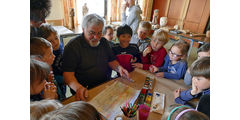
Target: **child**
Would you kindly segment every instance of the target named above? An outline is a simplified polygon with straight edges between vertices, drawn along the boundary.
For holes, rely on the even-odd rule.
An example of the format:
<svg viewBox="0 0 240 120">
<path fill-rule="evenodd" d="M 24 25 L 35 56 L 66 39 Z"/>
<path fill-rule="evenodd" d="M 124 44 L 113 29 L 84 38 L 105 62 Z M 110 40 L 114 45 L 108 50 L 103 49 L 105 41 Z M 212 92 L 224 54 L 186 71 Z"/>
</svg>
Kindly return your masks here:
<svg viewBox="0 0 240 120">
<path fill-rule="evenodd" d="M 149 70 L 149 68 L 152 64 L 153 65 L 157 67 L 161 67 L 163 65 L 164 61 L 164 57 L 165 57 L 167 53 L 165 48 L 163 47 L 168 41 L 168 33 L 159 29 L 155 31 L 152 37 L 151 44 L 151 45 L 146 48 L 143 53 L 142 60 L 142 64 L 140 63 L 134 63 L 133 66 L 139 68 L 146 70 Z"/>
<path fill-rule="evenodd" d="M 208 57 L 206 56 L 210 57 L 210 45 L 211 44 L 207 43 L 203 45 L 198 49 L 197 53 L 198 55 L 198 59 L 202 57 Z M 191 77 L 190 73 L 189 69 L 188 69 L 185 75 L 184 79 L 184 83 L 187 85 L 191 85 L 192 83 L 192 75 Z"/>
<path fill-rule="evenodd" d="M 101 116 L 94 106 L 86 102 L 82 101 L 77 101 L 68 104 L 61 108 L 51 112 L 44 115 L 40 120 L 101 120 Z"/>
<path fill-rule="evenodd" d="M 116 44 L 113 48 L 112 46 L 113 53 L 116 55 L 117 58 L 118 63 L 119 62 L 121 66 L 128 70 L 128 72 L 129 72 L 133 71 L 133 67 L 132 67 L 131 63 L 136 62 L 141 62 L 140 54 L 138 48 L 135 44 L 129 44 L 129 42 L 131 39 L 132 33 L 132 29 L 127 25 L 123 25 L 125 26 L 119 26 L 117 30 L 117 36 L 119 40 L 120 44 Z"/>
<path fill-rule="evenodd" d="M 172 104 L 174 105 L 170 105 L 165 112 L 162 117 L 161 120 L 209 120 L 209 118 L 204 114 L 194 109 L 189 107 L 190 106 L 184 106 L 177 104 Z"/>
<path fill-rule="evenodd" d="M 199 59 L 192 64 L 190 68 L 190 74 L 193 76 L 192 81 L 193 82 L 192 87 L 191 89 L 183 91 L 180 89 L 179 89 L 174 92 L 175 100 L 176 103 L 185 105 L 186 103 L 194 98 L 196 98 L 202 95 L 210 94 L 210 57 L 204 57 Z"/>
<path fill-rule="evenodd" d="M 55 100 L 43 100 L 39 101 L 35 101 L 30 103 L 30 119 L 33 120 L 38 120 L 45 114 L 52 111 L 57 109 L 63 106 L 62 104 Z"/>
<path fill-rule="evenodd" d="M 103 31 L 103 36 L 106 40 L 107 39 L 108 42 L 111 48 L 114 44 L 112 41 L 113 39 L 113 29 L 109 24 L 107 27 L 106 25 Z"/>
<path fill-rule="evenodd" d="M 187 55 L 188 50 L 189 48 L 189 44 L 186 42 L 182 40 L 178 40 L 180 41 L 175 42 L 172 46 L 169 51 L 169 54 L 165 56 L 164 61 L 164 65 L 161 67 L 157 68 L 156 66 L 152 65 L 151 64 L 150 68 L 149 68 L 151 72 L 159 72 L 155 74 L 158 77 L 163 77 L 169 79 L 173 79 L 178 80 L 184 77 L 185 74 L 187 69 L 187 64 L 185 60 L 184 60 Z"/>
<path fill-rule="evenodd" d="M 133 36 L 131 41 L 130 42 L 130 43 L 137 44 L 137 45 L 139 48 L 140 53 L 142 53 L 146 48 L 149 44 L 151 40 L 151 39 L 147 37 L 149 34 L 151 30 L 151 25 L 150 23 L 146 21 L 142 21 L 139 25 L 138 32 L 137 30 L 137 35 L 135 35 Z"/>
<path fill-rule="evenodd" d="M 41 57 L 41 59 L 40 60 L 47 63 L 50 66 L 52 65 L 55 57 L 52 51 L 52 46 L 50 42 L 43 38 L 37 37 L 33 37 L 32 39 L 31 37 L 30 44 L 30 54 L 33 55 L 37 55 Z M 61 90 L 59 90 L 58 84 L 55 79 L 54 76 L 53 72 L 51 71 L 49 75 L 48 74 L 48 78 L 47 81 L 50 82 L 54 83 L 58 88 L 57 87 L 58 91 L 57 89 L 58 92 L 59 98 L 61 100 L 65 98 L 65 94 L 63 94 Z M 52 70 L 51 67 L 50 68 L 50 70 Z"/>
<path fill-rule="evenodd" d="M 64 48 L 62 43 L 60 42 L 59 37 L 57 32 L 51 25 L 47 24 L 42 24 L 39 29 L 39 33 L 38 31 L 39 36 L 49 41 L 52 45 L 53 51 L 54 56 L 55 54 L 55 58 L 53 63 L 52 66 L 54 77 L 57 83 L 58 92 L 60 96 L 60 100 L 65 98 L 66 89 L 66 85 L 64 84 L 63 77 L 63 72 L 62 68 L 63 60 L 63 56 Z"/>
<path fill-rule="evenodd" d="M 56 90 L 56 86 L 52 83 L 48 82 L 47 83 L 45 79 L 46 79 L 49 73 L 49 67 L 47 63 L 34 59 L 36 58 L 31 58 L 30 65 L 30 100 L 33 101 L 45 99 L 56 99 L 57 97 Z"/>
</svg>

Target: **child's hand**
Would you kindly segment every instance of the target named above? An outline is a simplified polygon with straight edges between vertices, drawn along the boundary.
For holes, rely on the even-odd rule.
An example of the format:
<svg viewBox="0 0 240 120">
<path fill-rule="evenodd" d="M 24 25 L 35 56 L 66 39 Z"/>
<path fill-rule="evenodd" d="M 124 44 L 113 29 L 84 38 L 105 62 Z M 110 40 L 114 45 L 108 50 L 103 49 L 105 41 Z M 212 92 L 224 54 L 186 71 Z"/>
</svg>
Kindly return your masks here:
<svg viewBox="0 0 240 120">
<path fill-rule="evenodd" d="M 143 68 L 143 64 L 139 63 L 132 63 L 132 67 L 137 68 L 143 69 L 141 68 Z"/>
<path fill-rule="evenodd" d="M 173 92 L 174 96 L 175 99 L 180 96 L 181 88 L 178 89 Z"/>
<path fill-rule="evenodd" d="M 134 58 L 132 58 L 130 62 L 133 63 L 134 63 L 138 60 L 137 59 L 135 56 Z"/>
<path fill-rule="evenodd" d="M 192 86 L 191 95 L 195 95 L 198 94 L 204 90 L 198 89 L 198 88 L 196 84 L 196 79 L 192 79 Z"/>
<path fill-rule="evenodd" d="M 49 75 L 48 73 L 48 82 L 52 82 L 52 84 L 54 80 L 54 76 L 53 71 L 50 71 Z"/>
<path fill-rule="evenodd" d="M 157 72 L 158 70 L 158 68 L 156 66 L 152 65 L 149 67 L 149 71 L 153 73 Z"/>
<path fill-rule="evenodd" d="M 44 99 L 57 99 L 58 97 L 57 93 L 57 89 L 55 85 L 53 84 L 55 83 L 47 82 L 44 87 L 43 96 Z"/>
<path fill-rule="evenodd" d="M 146 48 L 143 52 L 143 57 L 147 57 L 145 56 L 150 53 L 152 50 L 150 46 Z"/>
<path fill-rule="evenodd" d="M 160 77 L 164 77 L 164 73 L 163 72 L 159 72 L 155 74 L 157 75 L 155 76 Z"/>
</svg>

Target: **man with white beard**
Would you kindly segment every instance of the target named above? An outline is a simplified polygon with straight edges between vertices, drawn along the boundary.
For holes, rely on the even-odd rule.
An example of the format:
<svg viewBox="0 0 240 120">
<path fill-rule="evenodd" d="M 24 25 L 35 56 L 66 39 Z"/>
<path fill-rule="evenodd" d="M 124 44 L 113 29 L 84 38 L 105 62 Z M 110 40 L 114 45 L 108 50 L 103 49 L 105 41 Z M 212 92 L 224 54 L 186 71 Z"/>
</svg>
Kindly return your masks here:
<svg viewBox="0 0 240 120">
<path fill-rule="evenodd" d="M 63 74 L 65 83 L 71 88 L 71 92 L 76 95 L 76 100 L 85 100 L 88 96 L 88 92 L 87 88 L 92 88 L 97 86 L 109 80 L 111 76 L 111 70 L 109 70 L 109 66 L 112 69 L 117 71 L 122 76 L 129 77 L 128 71 L 121 66 L 119 64 L 116 60 L 116 58 L 113 53 L 106 39 L 102 37 L 102 32 L 104 25 L 104 20 L 99 15 L 95 14 L 90 14 L 85 16 L 82 23 L 82 27 L 83 33 L 78 36 L 74 38 L 66 45 L 64 49 L 63 62 L 63 69 L 64 73 Z"/>
</svg>

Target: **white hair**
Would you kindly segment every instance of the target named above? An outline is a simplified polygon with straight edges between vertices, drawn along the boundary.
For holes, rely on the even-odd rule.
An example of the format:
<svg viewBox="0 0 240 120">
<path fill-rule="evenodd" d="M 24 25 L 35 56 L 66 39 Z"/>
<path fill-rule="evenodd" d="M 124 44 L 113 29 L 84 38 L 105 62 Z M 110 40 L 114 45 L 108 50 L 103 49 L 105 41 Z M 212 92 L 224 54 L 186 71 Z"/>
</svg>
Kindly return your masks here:
<svg viewBox="0 0 240 120">
<path fill-rule="evenodd" d="M 84 16 L 82 24 L 82 28 L 86 29 L 88 26 L 93 25 L 97 25 L 102 24 L 104 27 L 104 19 L 98 15 L 94 13 L 93 14 L 89 14 L 85 16 Z"/>
</svg>

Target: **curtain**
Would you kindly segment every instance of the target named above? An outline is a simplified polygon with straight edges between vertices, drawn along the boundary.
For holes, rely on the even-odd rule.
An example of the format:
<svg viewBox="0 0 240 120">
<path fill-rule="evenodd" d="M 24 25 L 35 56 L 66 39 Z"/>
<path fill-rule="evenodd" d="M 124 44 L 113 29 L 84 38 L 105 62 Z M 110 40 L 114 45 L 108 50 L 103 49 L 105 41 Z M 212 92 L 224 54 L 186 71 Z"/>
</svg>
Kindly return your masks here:
<svg viewBox="0 0 240 120">
<path fill-rule="evenodd" d="M 144 21 L 149 21 L 151 20 L 152 8 L 153 4 L 153 0 L 140 0 L 136 1 L 137 5 L 138 3 L 141 8 L 142 12 L 142 17 Z M 117 22 L 121 21 L 121 5 L 123 0 L 111 0 L 111 12 L 110 21 L 113 22 Z"/>
<path fill-rule="evenodd" d="M 139 6 L 141 7 L 142 11 L 142 19 L 145 21 L 150 21 L 151 19 L 152 12 L 153 0 L 138 0 Z"/>
<path fill-rule="evenodd" d="M 111 12 L 110 21 L 113 22 L 121 21 L 121 6 L 122 0 L 111 0 Z"/>
<path fill-rule="evenodd" d="M 76 1 L 77 0 L 63 0 L 64 14 L 64 26 L 70 29 L 75 29 L 73 28 L 77 27 L 78 21 L 77 16 Z M 75 17 L 71 17 L 70 13 L 73 8 L 74 12 L 74 16 Z M 71 19 L 73 18 L 73 20 Z"/>
</svg>

